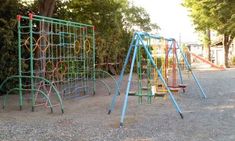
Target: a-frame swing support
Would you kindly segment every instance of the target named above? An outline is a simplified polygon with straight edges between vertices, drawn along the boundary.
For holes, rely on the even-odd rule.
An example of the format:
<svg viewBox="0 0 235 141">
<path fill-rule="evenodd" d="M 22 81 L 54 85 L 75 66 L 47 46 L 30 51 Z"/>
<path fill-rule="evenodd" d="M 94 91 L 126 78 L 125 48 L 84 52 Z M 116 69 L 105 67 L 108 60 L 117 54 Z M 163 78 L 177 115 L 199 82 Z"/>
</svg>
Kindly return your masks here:
<svg viewBox="0 0 235 141">
<path fill-rule="evenodd" d="M 136 32 L 133 37 L 126 57 L 118 82 L 118 84 L 119 88 L 122 83 L 123 78 L 126 67 L 131 55 L 131 52 L 134 48 L 134 53 L 133 53 L 131 65 L 130 70 L 127 87 L 125 93 L 125 97 L 122 110 L 120 123 L 120 127 L 124 125 L 123 124 L 125 116 L 128 103 L 128 98 L 131 85 L 131 81 L 132 79 L 134 66 L 137 54 L 137 51 L 141 49 L 139 48 L 144 48 L 144 50 L 151 64 L 157 72 L 159 76 L 159 77 L 167 91 L 170 97 L 170 99 L 174 106 L 177 112 L 178 112 L 182 119 L 183 119 L 183 115 L 182 112 L 175 99 L 174 96 L 171 91 L 163 77 L 160 70 L 158 69 L 148 48 L 142 37 L 149 38 L 153 38 L 157 39 L 162 38 L 162 37 L 150 35 L 150 34 L 142 32 Z M 181 53 L 187 66 L 187 67 L 190 71 L 197 84 L 197 85 L 201 91 L 201 92 L 205 99 L 206 97 L 206 96 L 201 86 L 196 77 L 192 71 L 186 57 L 185 56 L 182 51 L 181 49 L 180 51 Z M 116 91 L 114 96 L 113 97 L 112 102 L 109 109 L 108 114 L 110 114 L 113 110 L 115 106 L 117 97 L 120 93 L 117 91 Z"/>
</svg>

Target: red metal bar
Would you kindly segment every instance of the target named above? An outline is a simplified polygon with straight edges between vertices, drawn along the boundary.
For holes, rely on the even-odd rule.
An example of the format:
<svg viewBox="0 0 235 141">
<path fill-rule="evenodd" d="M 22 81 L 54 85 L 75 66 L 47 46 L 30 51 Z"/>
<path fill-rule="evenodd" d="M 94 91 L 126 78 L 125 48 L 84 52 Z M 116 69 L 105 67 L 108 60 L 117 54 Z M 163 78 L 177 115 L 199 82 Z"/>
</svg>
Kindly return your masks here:
<svg viewBox="0 0 235 141">
<path fill-rule="evenodd" d="M 211 65 L 211 67 L 221 70 L 225 70 L 226 69 L 222 66 L 220 66 L 216 65 L 211 62 L 207 60 L 202 57 L 199 56 L 195 54 L 190 52 L 191 55 L 197 59 L 207 64 Z"/>
</svg>

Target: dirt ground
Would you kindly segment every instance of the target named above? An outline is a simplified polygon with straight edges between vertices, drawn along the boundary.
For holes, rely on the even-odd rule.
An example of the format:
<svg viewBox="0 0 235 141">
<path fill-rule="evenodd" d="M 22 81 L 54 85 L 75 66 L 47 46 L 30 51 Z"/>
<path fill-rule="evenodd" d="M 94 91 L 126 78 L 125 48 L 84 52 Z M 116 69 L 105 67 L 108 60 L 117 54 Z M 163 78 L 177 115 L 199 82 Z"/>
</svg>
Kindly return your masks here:
<svg viewBox="0 0 235 141">
<path fill-rule="evenodd" d="M 11 97 L 6 109 L 0 111 L 0 141 L 45 141 L 49 140 L 54 141 L 130 141 L 235 141 L 235 69 L 230 69 L 225 71 L 195 71 L 208 98 L 204 99 L 200 97 L 200 93 L 192 77 L 185 73 L 184 78 L 188 86 L 185 93 L 180 93 L 175 95 L 177 101 L 183 112 L 184 119 L 181 119 L 169 99 L 165 99 L 159 97 L 154 99 L 152 104 L 148 104 L 144 100 L 142 105 L 137 103 L 138 97 L 129 97 L 128 107 L 123 127 L 119 129 L 119 124 L 123 102 L 124 90 L 126 87 L 127 77 L 124 78 L 121 95 L 117 99 L 117 103 L 112 114 L 108 116 L 107 112 L 113 96 L 114 86 L 111 87 L 112 93 L 110 96 L 106 88 L 100 83 L 97 84 L 97 91 L 95 96 L 82 99 L 73 99 L 64 101 L 65 113 L 61 114 L 59 107 L 55 107 L 54 111 L 51 115 L 49 108 L 37 107 L 33 113 L 29 104 L 26 101 L 22 111 L 19 111 L 17 104 L 17 99 L 15 96 Z M 111 79 L 107 79 L 110 85 L 114 84 Z M 1 102 L 2 105 L 2 97 Z"/>
</svg>

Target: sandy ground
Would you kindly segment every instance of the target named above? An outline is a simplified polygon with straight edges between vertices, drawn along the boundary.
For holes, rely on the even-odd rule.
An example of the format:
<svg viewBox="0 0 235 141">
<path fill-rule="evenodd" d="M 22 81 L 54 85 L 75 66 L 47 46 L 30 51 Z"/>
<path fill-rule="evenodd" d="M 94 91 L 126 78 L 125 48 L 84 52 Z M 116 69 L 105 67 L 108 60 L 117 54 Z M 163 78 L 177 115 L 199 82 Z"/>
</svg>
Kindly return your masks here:
<svg viewBox="0 0 235 141">
<path fill-rule="evenodd" d="M 171 103 L 169 99 L 158 98 L 154 99 L 152 104 L 148 104 L 144 100 L 142 105 L 137 103 L 138 97 L 129 97 L 128 107 L 124 123 L 124 127 L 119 128 L 119 124 L 123 102 L 123 93 L 126 86 L 127 78 L 126 76 L 122 88 L 122 94 L 118 97 L 116 106 L 112 114 L 108 116 L 107 112 L 113 96 L 114 87 L 111 86 L 112 94 L 108 96 L 108 92 L 101 83 L 97 84 L 97 92 L 95 96 L 82 99 L 74 99 L 64 101 L 65 109 L 65 113 L 61 114 L 59 108 L 55 108 L 52 115 L 49 110 L 42 107 L 36 107 L 35 112 L 31 112 L 31 108 L 27 102 L 20 112 L 17 104 L 17 100 L 15 96 L 11 97 L 8 105 L 5 110 L 0 109 L 0 140 L 3 141 L 45 141 L 49 140 L 54 141 L 104 141 L 117 141 L 121 140 L 126 141 L 235 141 L 235 70 L 231 69 L 224 71 L 195 71 L 208 97 L 207 99 L 200 98 L 200 93 L 192 78 L 185 74 L 184 77 L 188 86 L 185 93 L 176 94 L 175 96 L 178 103 L 181 108 L 185 119 L 181 119 Z M 114 85 L 111 79 L 107 79 L 110 85 Z"/>
</svg>

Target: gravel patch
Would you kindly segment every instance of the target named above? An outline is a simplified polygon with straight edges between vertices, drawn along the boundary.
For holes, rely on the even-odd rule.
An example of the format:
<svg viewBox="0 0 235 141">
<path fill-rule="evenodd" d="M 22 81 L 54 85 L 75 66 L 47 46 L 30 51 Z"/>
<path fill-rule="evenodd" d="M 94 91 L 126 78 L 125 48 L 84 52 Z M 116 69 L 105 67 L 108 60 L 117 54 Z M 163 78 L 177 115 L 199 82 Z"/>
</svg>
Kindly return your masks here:
<svg viewBox="0 0 235 141">
<path fill-rule="evenodd" d="M 152 104 L 148 104 L 145 100 L 142 104 L 138 104 L 138 97 L 130 97 L 126 117 L 124 123 L 124 127 L 119 128 L 119 124 L 123 100 L 124 87 L 127 82 L 127 77 L 124 78 L 125 82 L 122 87 L 122 95 L 118 97 L 116 107 L 111 115 L 106 115 L 113 95 L 108 95 L 107 90 L 101 86 L 97 87 L 98 89 L 96 95 L 91 97 L 85 98 L 81 100 L 75 99 L 65 101 L 65 114 L 61 114 L 59 108 L 55 108 L 55 113 L 50 114 L 50 110 L 42 107 L 37 107 L 35 112 L 30 112 L 30 105 L 26 103 L 22 111 L 19 111 L 16 103 L 17 97 L 11 97 L 8 106 L 5 111 L 0 110 L 0 140 L 3 141 L 87 141 L 235 141 L 235 86 L 235 69 L 231 69 L 224 71 L 195 71 L 208 97 L 207 99 L 202 99 L 199 91 L 192 78 L 184 75 L 186 82 L 188 86 L 185 93 L 176 94 L 175 96 L 184 116 L 183 120 L 179 117 L 169 99 L 155 98 Z M 111 82 L 109 84 L 115 84 Z"/>
</svg>

